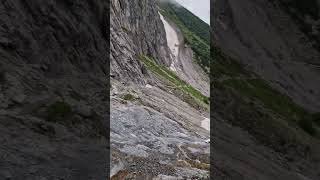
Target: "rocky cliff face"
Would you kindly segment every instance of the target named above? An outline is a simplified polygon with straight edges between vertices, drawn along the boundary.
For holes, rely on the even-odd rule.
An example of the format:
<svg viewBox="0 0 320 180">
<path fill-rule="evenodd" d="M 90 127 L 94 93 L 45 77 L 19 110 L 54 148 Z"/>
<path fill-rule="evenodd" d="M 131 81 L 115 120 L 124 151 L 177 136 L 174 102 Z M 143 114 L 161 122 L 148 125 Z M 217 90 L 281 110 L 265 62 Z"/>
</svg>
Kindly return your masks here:
<svg viewBox="0 0 320 180">
<path fill-rule="evenodd" d="M 298 20 L 302 17 L 303 23 L 308 16 L 300 15 L 298 10 L 288 5 L 284 7 L 283 1 L 248 0 L 244 2 L 232 1 L 220 1 L 218 0 L 214 2 L 214 9 L 213 13 L 215 21 L 213 21 L 214 31 L 214 42 L 226 52 L 232 56 L 238 59 L 240 63 L 244 65 L 246 69 L 250 70 L 258 74 L 272 84 L 272 86 L 289 96 L 298 104 L 311 111 L 319 111 L 320 107 L 319 100 L 320 96 L 319 77 L 319 51 L 315 46 L 316 37 L 312 37 L 300 27 L 307 27 Z M 307 5 L 311 12 L 312 6 L 307 1 L 295 8 L 303 8 Z M 290 15 L 284 8 L 293 9 L 296 16 Z"/>
<path fill-rule="evenodd" d="M 101 127 L 107 123 L 108 105 L 107 79 L 108 75 L 108 39 L 105 29 L 108 16 L 108 1 L 93 0 L 75 1 L 71 0 L 61 1 L 44 1 L 38 0 L 32 1 L 6 0 L 0 2 L 0 75 L 1 79 L 0 86 L 0 139 L 1 143 L 0 154 L 0 179 L 104 179 L 108 176 L 106 170 L 107 164 L 106 129 Z"/>
<path fill-rule="evenodd" d="M 211 78 L 212 88 L 211 93 L 215 100 L 212 104 L 215 108 L 211 113 L 215 130 L 212 135 L 214 141 L 212 166 L 215 170 L 214 179 L 319 179 L 319 148 L 320 148 L 318 127 L 315 121 L 310 120 L 310 112 L 319 112 L 318 100 L 319 96 L 319 76 L 318 61 L 319 51 L 315 45 L 317 40 L 308 39 L 310 35 L 301 29 L 300 22 L 283 7 L 282 1 L 247 0 L 243 2 L 215 0 L 212 4 L 212 51 L 213 61 L 212 66 L 213 72 Z M 304 127 L 306 123 L 310 129 Z"/>
<path fill-rule="evenodd" d="M 111 3 L 111 25 L 110 29 L 111 35 L 111 74 L 116 77 L 116 79 L 126 82 L 131 80 L 136 82 L 145 83 L 145 76 L 142 65 L 137 59 L 142 55 L 148 55 L 154 57 L 158 63 L 168 66 L 171 63 L 170 54 L 165 36 L 163 25 L 159 17 L 157 6 L 155 1 L 149 1 L 145 0 L 141 1 L 112 0 Z"/>
</svg>

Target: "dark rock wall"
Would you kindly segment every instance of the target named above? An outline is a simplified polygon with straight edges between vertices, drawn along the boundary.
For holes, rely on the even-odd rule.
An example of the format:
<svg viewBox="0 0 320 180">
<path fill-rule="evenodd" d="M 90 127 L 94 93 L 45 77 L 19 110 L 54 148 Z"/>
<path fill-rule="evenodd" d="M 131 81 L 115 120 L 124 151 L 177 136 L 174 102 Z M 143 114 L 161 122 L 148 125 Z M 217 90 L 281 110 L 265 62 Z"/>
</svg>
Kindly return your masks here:
<svg viewBox="0 0 320 180">
<path fill-rule="evenodd" d="M 107 39 L 102 35 L 105 34 L 103 11 L 106 11 L 107 6 L 106 2 L 97 0 L 91 1 L 85 1 L 81 0 L 75 1 L 68 0 L 64 1 L 46 1 L 34 0 L 32 1 L 6 0 L 1 2 L 1 38 L 0 42 L 2 59 L 1 63 L 4 64 L 34 65 L 44 66 L 45 70 L 43 74 L 48 76 L 53 75 L 57 75 L 66 73 L 71 74 L 75 71 L 80 72 L 93 72 L 97 74 L 109 74 L 106 72 L 107 66 Z"/>
<path fill-rule="evenodd" d="M 319 100 L 320 96 L 319 77 L 319 59 L 320 55 L 319 50 L 313 46 L 313 41 L 308 38 L 308 35 L 303 32 L 293 16 L 289 15 L 277 1 L 255 0 L 237 1 L 229 0 L 225 1 L 219 0 L 215 0 L 213 11 L 214 42 L 226 52 L 239 61 L 245 68 L 255 72 L 262 78 L 270 82 L 275 88 L 288 95 L 298 104 L 311 111 L 318 111 L 320 108 Z"/>
<path fill-rule="evenodd" d="M 0 138 L 1 145 L 0 154 L 5 156 L 0 156 L 0 179 L 39 179 L 43 178 L 52 179 L 58 178 L 67 179 L 105 179 L 107 175 L 107 153 L 106 141 L 103 137 L 108 135 L 105 127 L 108 122 L 108 106 L 109 96 L 108 89 L 109 41 L 106 29 L 109 16 L 108 11 L 108 1 L 100 0 L 33 0 L 29 1 L 21 0 L 2 0 L 0 4 Z"/>
<path fill-rule="evenodd" d="M 158 8 L 155 0 L 142 0 L 138 1 L 116 0 L 111 0 L 111 16 L 110 21 L 111 27 L 110 31 L 111 45 L 111 74 L 116 77 L 116 79 L 126 82 L 128 80 L 132 80 L 139 83 L 144 83 L 144 76 L 141 64 L 139 61 L 139 56 L 143 54 L 153 57 L 159 64 L 169 66 L 171 62 L 169 52 L 167 45 L 164 27 L 160 19 L 158 12 Z"/>
</svg>

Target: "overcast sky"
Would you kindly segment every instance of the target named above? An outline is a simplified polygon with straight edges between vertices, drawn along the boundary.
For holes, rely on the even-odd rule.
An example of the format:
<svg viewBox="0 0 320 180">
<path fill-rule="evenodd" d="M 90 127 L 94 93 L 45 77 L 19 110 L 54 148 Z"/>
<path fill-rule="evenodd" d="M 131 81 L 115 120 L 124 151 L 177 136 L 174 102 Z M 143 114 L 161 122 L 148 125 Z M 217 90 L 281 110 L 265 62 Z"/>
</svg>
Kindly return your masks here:
<svg viewBox="0 0 320 180">
<path fill-rule="evenodd" d="M 186 8 L 194 14 L 196 15 L 201 19 L 208 24 L 210 24 L 210 0 L 176 0 L 177 2 Z"/>
</svg>

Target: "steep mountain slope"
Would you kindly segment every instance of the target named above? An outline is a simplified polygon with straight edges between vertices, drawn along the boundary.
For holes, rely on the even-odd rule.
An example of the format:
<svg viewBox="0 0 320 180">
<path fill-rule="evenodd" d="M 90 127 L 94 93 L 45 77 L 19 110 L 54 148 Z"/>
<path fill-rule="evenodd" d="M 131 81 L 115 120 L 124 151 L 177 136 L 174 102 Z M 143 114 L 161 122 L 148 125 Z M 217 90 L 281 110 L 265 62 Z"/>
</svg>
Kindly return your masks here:
<svg viewBox="0 0 320 180">
<path fill-rule="evenodd" d="M 267 179 L 303 179 L 307 177 L 314 179 L 318 179 L 319 157 L 319 140 L 310 135 L 310 127 L 303 129 L 297 121 L 310 123 L 307 119 L 295 120 L 300 108 L 296 109 L 297 105 L 293 104 L 286 96 L 273 89 L 260 77 L 242 69 L 240 65 L 234 60 L 214 48 L 213 55 L 214 66 L 217 70 L 212 78 L 212 84 L 213 88 L 211 93 L 215 100 L 212 103 L 214 108 L 211 112 L 211 117 L 213 125 L 212 137 L 213 145 L 212 164 L 215 170 L 214 176 L 217 179 L 229 179 Z M 282 110 L 288 110 L 289 114 Z"/>
<path fill-rule="evenodd" d="M 105 137 L 107 136 L 106 127 L 108 116 L 108 88 L 107 83 L 108 73 L 108 41 L 105 31 L 108 15 L 107 11 L 108 5 L 107 1 L 97 0 L 89 1 L 59 0 L 47 1 L 35 0 L 31 1 L 13 0 L 5 0 L 0 2 L 0 117 L 0 179 L 106 179 L 108 172 L 106 171 L 108 154 L 107 143 Z"/>
<path fill-rule="evenodd" d="M 164 17 L 160 14 L 161 19 L 165 27 L 167 37 L 168 45 L 172 52 L 173 52 L 172 57 L 172 62 L 169 68 L 174 71 L 178 76 L 189 84 L 190 84 L 198 90 L 203 94 L 209 97 L 209 80 L 208 75 L 204 72 L 209 69 L 207 68 L 202 69 L 200 63 L 196 60 L 197 54 L 193 52 L 192 46 L 187 43 L 184 32 L 179 29 L 186 28 L 186 27 L 181 26 L 183 21 L 176 20 L 174 19 L 170 19 L 171 16 Z M 164 8 L 161 12 L 167 15 L 168 8 L 163 7 L 163 3 L 159 5 Z M 180 22 L 181 24 L 180 26 L 175 24 Z M 209 27 L 205 29 L 209 32 Z M 193 30 L 191 34 L 195 34 Z M 168 7 L 175 6 L 172 5 Z M 178 9 L 183 9 L 182 7 Z"/>
<path fill-rule="evenodd" d="M 236 58 L 248 69 L 263 77 L 275 88 L 285 94 L 291 97 L 293 101 L 307 109 L 314 112 L 319 111 L 320 107 L 320 90 L 319 83 L 314 82 L 320 82 L 319 69 L 319 51 L 313 47 L 313 41 L 308 38 L 309 34 L 304 33 L 300 27 L 305 25 L 298 24 L 294 21 L 300 19 L 294 18 L 283 10 L 279 1 L 261 1 L 248 0 L 244 2 L 246 3 L 233 1 L 215 1 L 215 7 L 214 15 L 216 20 L 213 25 L 215 26 L 214 37 L 217 44 L 229 54 Z"/>
<path fill-rule="evenodd" d="M 186 44 L 190 45 L 191 49 L 194 51 L 195 59 L 198 63 L 204 70 L 205 72 L 209 73 L 210 59 L 210 50 L 209 46 L 210 42 L 209 30 L 209 25 L 199 19 L 186 9 L 183 8 L 174 1 L 164 2 L 160 1 L 161 12 L 163 13 L 180 28 Z"/>
<path fill-rule="evenodd" d="M 153 57 L 159 64 L 170 65 L 171 61 L 168 47 L 167 46 L 164 31 L 159 30 L 159 27 L 163 27 L 161 20 L 153 17 L 158 16 L 155 1 L 140 1 L 142 2 L 131 1 L 127 2 L 123 0 L 115 0 L 111 1 L 110 10 L 111 17 L 110 20 L 111 27 L 110 28 L 111 51 L 110 55 L 111 67 L 111 75 L 117 79 L 126 82 L 135 82 L 145 84 L 145 75 L 141 63 L 135 60 L 142 54 L 145 54 Z"/>
<path fill-rule="evenodd" d="M 195 61 L 194 51 L 186 44 L 180 28 L 161 11 L 155 0 L 132 1 L 112 0 L 111 5 L 111 85 L 111 155 L 111 179 L 131 178 L 138 179 L 163 179 L 172 178 L 176 179 L 193 178 L 208 179 L 209 169 L 209 158 L 210 148 L 208 143 L 209 135 L 209 85 L 208 76 L 200 66 Z"/>
<path fill-rule="evenodd" d="M 211 79 L 212 87 L 211 93 L 215 100 L 212 104 L 214 108 L 211 112 L 211 119 L 214 119 L 214 129 L 212 133 L 215 144 L 212 164 L 217 172 L 213 175 L 218 179 L 319 179 L 319 156 L 320 148 L 318 127 L 312 113 L 319 111 L 318 99 L 319 95 L 317 62 L 318 52 L 308 41 L 301 41 L 301 37 L 307 37 L 299 28 L 292 17 L 275 2 L 249 0 L 244 2 L 215 0 L 212 4 L 213 16 L 212 20 L 213 40 L 211 52 L 213 57 L 212 67 L 213 71 Z"/>
</svg>

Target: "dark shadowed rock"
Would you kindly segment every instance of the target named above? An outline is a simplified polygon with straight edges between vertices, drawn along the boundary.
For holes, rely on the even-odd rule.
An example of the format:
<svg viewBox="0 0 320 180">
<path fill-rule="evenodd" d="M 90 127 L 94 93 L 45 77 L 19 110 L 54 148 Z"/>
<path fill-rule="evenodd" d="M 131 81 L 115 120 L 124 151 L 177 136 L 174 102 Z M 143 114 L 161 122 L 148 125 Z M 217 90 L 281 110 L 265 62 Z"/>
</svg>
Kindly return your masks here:
<svg viewBox="0 0 320 180">
<path fill-rule="evenodd" d="M 102 137 L 107 134 L 97 129 L 107 123 L 108 105 L 107 85 L 108 71 L 109 44 L 106 33 L 108 1 L 96 0 L 86 0 L 46 1 L 36 0 L 32 1 L 8 0 L 0 1 L 0 58 L 0 112 L 0 138 L 1 144 L 0 179 L 105 179 L 107 175 L 107 151 L 106 142 Z M 68 106 L 60 106 L 50 107 L 58 100 L 70 105 L 83 104 L 76 112 L 85 117 L 92 117 L 92 111 L 96 112 L 96 118 L 77 121 L 74 114 L 62 117 L 63 108 Z M 52 121 L 48 121 L 48 112 L 51 112 L 50 116 Z M 58 116 L 64 118 L 54 121 Z"/>
</svg>

